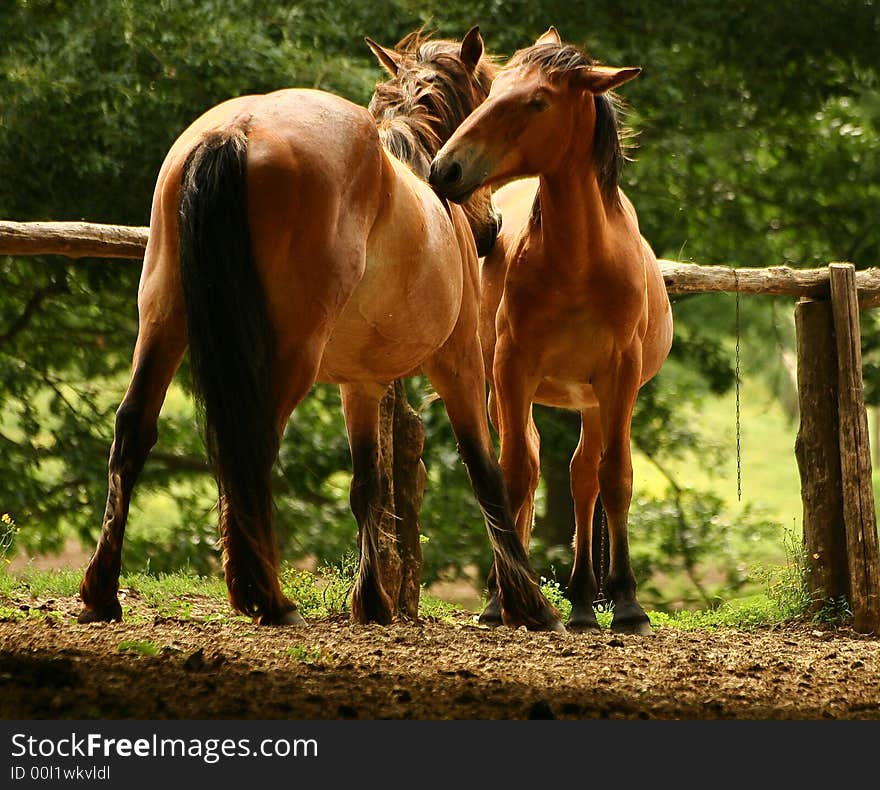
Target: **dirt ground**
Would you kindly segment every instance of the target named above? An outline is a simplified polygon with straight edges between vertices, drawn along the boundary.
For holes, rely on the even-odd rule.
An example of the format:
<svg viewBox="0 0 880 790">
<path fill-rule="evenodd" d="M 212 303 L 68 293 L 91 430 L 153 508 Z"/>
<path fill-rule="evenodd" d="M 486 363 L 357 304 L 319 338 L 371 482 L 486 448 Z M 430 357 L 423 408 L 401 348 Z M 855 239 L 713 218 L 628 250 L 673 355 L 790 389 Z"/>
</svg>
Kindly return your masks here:
<svg viewBox="0 0 880 790">
<path fill-rule="evenodd" d="M 619 636 L 608 631 L 592 635 L 531 633 L 507 628 L 485 629 L 465 611 L 454 621 L 386 626 L 354 626 L 344 617 L 310 623 L 308 628 L 261 628 L 235 618 L 215 600 L 192 598 L 190 620 L 159 618 L 134 593 L 123 603 L 131 607 L 131 622 L 79 626 L 71 620 L 80 608 L 77 598 L 22 602 L 18 605 L 35 609 L 28 618 L 0 622 L 0 716 L 4 719 L 490 719 L 880 719 L 880 638 L 860 635 L 847 628 L 828 630 L 809 624 L 754 631 L 689 632 L 660 627 L 652 637 Z"/>
</svg>

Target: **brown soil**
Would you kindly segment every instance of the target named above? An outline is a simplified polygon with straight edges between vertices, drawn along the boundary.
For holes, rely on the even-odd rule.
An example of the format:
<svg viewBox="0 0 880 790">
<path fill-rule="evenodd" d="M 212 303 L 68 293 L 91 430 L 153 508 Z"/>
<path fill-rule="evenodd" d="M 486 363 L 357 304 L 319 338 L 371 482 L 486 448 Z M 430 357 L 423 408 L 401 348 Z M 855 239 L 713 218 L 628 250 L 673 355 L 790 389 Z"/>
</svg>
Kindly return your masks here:
<svg viewBox="0 0 880 790">
<path fill-rule="evenodd" d="M 426 622 L 385 627 L 352 625 L 344 617 L 311 623 L 310 628 L 261 628 L 234 617 L 217 601 L 194 599 L 188 621 L 157 617 L 135 594 L 128 597 L 132 622 L 79 626 L 72 619 L 80 607 L 76 598 L 32 602 L 28 619 L 0 622 L 0 719 L 497 719 L 554 718 L 741 719 L 880 719 L 880 640 L 845 629 L 824 630 L 810 624 L 751 631 L 688 632 L 663 627 L 652 637 L 531 633 L 507 628 L 492 630 L 477 626 L 464 611 L 454 623 Z M 139 642 L 160 651 L 154 656 L 130 646 Z"/>
</svg>

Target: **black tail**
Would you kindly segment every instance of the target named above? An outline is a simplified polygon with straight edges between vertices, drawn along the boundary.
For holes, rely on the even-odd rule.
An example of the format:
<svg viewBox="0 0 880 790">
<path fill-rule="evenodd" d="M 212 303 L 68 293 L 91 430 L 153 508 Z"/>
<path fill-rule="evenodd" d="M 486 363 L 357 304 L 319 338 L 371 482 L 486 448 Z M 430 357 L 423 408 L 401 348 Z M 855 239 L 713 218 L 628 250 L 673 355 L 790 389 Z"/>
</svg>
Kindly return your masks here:
<svg viewBox="0 0 880 790">
<path fill-rule="evenodd" d="M 190 356 L 196 400 L 204 419 L 206 448 L 217 479 L 220 500 L 220 527 L 226 577 L 233 607 L 251 616 L 276 617 L 284 606 L 277 580 L 278 550 L 274 532 L 270 473 L 280 443 L 274 420 L 273 385 L 274 334 L 268 316 L 264 291 L 254 264 L 246 213 L 246 176 L 247 138 L 244 130 L 207 137 L 190 155 L 183 172 L 179 212 L 181 278 L 185 298 Z"/>
</svg>

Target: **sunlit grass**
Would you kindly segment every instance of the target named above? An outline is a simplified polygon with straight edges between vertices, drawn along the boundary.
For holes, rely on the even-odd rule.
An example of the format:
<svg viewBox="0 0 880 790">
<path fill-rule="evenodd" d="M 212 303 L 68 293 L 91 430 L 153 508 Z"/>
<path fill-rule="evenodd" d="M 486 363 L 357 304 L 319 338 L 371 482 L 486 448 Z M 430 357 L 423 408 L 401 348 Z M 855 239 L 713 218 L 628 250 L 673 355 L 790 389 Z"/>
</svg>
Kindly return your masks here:
<svg viewBox="0 0 880 790">
<path fill-rule="evenodd" d="M 711 491 L 722 499 L 725 505 L 724 519 L 735 523 L 746 506 L 752 506 L 780 525 L 780 542 L 777 546 L 767 545 L 764 553 L 766 562 L 780 562 L 783 558 L 782 531 L 794 527 L 801 530 L 802 510 L 799 473 L 794 452 L 797 423 L 791 422 L 778 401 L 772 400 L 760 381 L 746 381 L 741 392 L 740 445 L 741 501 L 737 489 L 737 453 L 735 392 L 705 400 L 699 408 L 683 408 L 680 419 L 691 424 L 716 450 L 717 464 L 709 464 L 691 454 L 666 462 L 666 466 L 679 483 L 694 489 Z M 662 496 L 668 482 L 656 467 L 640 453 L 634 453 L 634 493 Z"/>
<path fill-rule="evenodd" d="M 12 591 L 19 590 L 34 598 L 55 597 L 65 597 L 77 594 L 82 576 L 82 572 L 76 569 L 39 570 L 28 568 L 14 575 L 5 573 L 0 576 L 0 590 L 4 595 L 11 596 Z"/>
<path fill-rule="evenodd" d="M 726 628 L 748 629 L 769 626 L 804 618 L 808 602 L 803 580 L 803 565 L 796 546 L 787 546 L 789 561 L 786 565 L 765 567 L 762 578 L 763 592 L 727 602 L 717 608 L 671 613 L 649 610 L 648 614 L 654 628 L 703 629 Z M 200 600 L 228 607 L 225 583 L 221 576 L 209 577 L 183 572 L 155 575 L 140 573 L 122 575 L 121 586 L 140 595 L 144 602 L 158 613 L 184 620 L 195 619 L 190 609 L 192 602 Z M 308 619 L 322 619 L 346 612 L 356 567 L 353 556 L 346 556 L 337 565 L 324 567 L 315 573 L 285 565 L 281 574 L 284 592 L 297 602 L 301 614 Z M 73 596 L 77 592 L 81 576 L 80 570 L 50 571 L 29 570 L 15 574 L 0 570 L 0 620 L 58 616 L 58 612 L 46 612 L 16 605 L 20 600 Z M 420 616 L 427 619 L 449 622 L 474 615 L 423 591 L 420 598 Z M 542 589 L 552 603 L 558 607 L 565 621 L 570 613 L 570 605 L 557 582 L 543 579 Z M 613 611 L 598 612 L 599 623 L 604 628 L 610 627 Z M 220 620 L 228 618 L 242 619 L 230 612 L 226 614 L 214 612 L 199 619 Z M 153 654 L 135 644 L 118 649 Z M 831 619 L 828 611 L 813 619 Z M 126 607 L 126 616 L 131 622 L 131 608 Z"/>
</svg>

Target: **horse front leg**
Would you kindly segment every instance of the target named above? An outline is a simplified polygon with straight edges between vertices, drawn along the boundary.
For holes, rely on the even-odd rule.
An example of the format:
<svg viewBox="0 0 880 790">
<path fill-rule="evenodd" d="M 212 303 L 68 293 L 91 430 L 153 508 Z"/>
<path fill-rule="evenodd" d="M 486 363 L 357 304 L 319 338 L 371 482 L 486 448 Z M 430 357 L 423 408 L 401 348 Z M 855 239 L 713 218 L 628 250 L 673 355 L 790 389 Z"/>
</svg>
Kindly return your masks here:
<svg viewBox="0 0 880 790">
<path fill-rule="evenodd" d="M 99 542 L 86 570 L 80 586 L 80 596 L 84 606 L 78 618 L 80 623 L 122 620 L 122 609 L 117 597 L 123 539 L 134 485 L 157 438 L 157 421 L 167 390 L 184 352 L 185 342 L 182 326 L 166 326 L 161 334 L 140 334 L 135 351 L 132 377 L 126 394 L 116 413 L 114 436 L 108 464 L 108 493 Z"/>
<path fill-rule="evenodd" d="M 633 477 L 631 454 L 631 420 L 640 381 L 641 366 L 639 361 L 624 357 L 611 375 L 596 383 L 595 388 L 599 400 L 603 450 L 598 471 L 599 489 L 608 524 L 610 556 L 610 567 L 605 586 L 613 605 L 612 631 L 650 636 L 652 630 L 649 619 L 636 597 L 636 582 L 630 559 L 628 539 L 628 516 L 632 497 Z"/>
<path fill-rule="evenodd" d="M 351 614 L 355 622 L 389 624 L 394 620 L 394 608 L 390 597 L 384 589 L 382 581 L 379 533 L 384 488 L 379 455 L 379 404 L 387 388 L 372 386 L 340 385 L 343 410 L 350 444 L 353 472 L 350 490 L 350 504 L 358 526 L 359 564 L 358 576 L 352 593 Z"/>
</svg>

